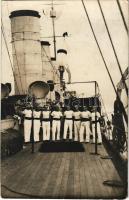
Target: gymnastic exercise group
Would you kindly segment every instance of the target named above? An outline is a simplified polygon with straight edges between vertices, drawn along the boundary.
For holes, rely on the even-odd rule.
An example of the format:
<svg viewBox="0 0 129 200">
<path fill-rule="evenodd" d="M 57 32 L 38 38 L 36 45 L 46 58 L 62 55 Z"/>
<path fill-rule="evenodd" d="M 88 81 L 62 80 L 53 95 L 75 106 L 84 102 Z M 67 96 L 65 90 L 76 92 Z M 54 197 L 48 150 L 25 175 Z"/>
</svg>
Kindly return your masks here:
<svg viewBox="0 0 129 200">
<path fill-rule="evenodd" d="M 90 141 L 90 135 L 94 136 L 93 137 L 92 143 L 95 143 L 95 108 L 93 108 L 92 112 L 88 111 L 87 107 L 84 107 L 82 113 L 81 110 L 80 112 L 78 107 L 75 107 L 74 111 L 69 108 L 71 107 L 67 106 L 65 111 L 61 112 L 59 107 L 57 105 L 52 112 L 50 111 L 48 107 L 44 107 L 41 111 L 41 109 L 34 109 L 33 111 L 34 127 L 34 140 L 35 142 L 39 141 L 39 135 L 40 129 L 42 126 L 43 132 L 43 141 L 49 141 L 51 137 L 53 141 L 61 139 L 61 133 L 63 130 L 63 137 L 62 139 L 67 140 L 71 140 L 89 143 Z M 23 112 L 24 116 L 24 138 L 25 142 L 29 142 L 30 140 L 32 121 L 32 111 L 30 108 L 26 108 Z M 97 122 L 97 141 L 100 145 L 102 143 L 102 139 L 100 125 L 99 121 L 100 117 L 100 113 L 96 110 Z M 61 126 L 61 122 L 62 122 L 64 117 L 64 127 Z"/>
</svg>

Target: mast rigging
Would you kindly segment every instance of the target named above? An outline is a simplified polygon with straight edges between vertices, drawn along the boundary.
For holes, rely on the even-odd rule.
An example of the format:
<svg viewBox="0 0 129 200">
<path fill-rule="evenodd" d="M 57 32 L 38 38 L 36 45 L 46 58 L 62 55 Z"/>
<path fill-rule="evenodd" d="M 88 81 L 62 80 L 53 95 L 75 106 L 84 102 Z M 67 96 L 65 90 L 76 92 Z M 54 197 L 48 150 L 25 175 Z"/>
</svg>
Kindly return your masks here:
<svg viewBox="0 0 129 200">
<path fill-rule="evenodd" d="M 118 59 L 118 56 L 117 56 L 115 48 L 111 37 L 111 34 L 110 34 L 108 26 L 103 12 L 102 7 L 99 0 L 97 0 L 99 6 L 102 16 L 102 17 L 104 21 L 105 26 L 110 40 L 113 50 L 117 63 L 119 69 L 122 79 L 123 82 L 125 86 L 126 93 L 128 96 L 128 89 L 124 78 L 123 73 L 121 68 L 120 63 Z"/>
</svg>

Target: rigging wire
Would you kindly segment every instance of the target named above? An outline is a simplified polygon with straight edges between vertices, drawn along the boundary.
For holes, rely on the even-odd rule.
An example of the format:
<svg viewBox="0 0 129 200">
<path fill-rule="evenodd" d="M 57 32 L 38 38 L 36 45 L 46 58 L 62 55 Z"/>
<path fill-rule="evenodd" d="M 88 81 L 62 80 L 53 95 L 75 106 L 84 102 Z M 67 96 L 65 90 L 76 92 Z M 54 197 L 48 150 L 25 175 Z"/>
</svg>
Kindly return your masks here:
<svg viewBox="0 0 129 200">
<path fill-rule="evenodd" d="M 3 36 L 6 47 L 9 59 L 11 68 L 13 73 L 15 83 L 16 83 L 17 88 L 19 95 L 20 93 L 16 79 L 14 70 L 13 66 L 10 55 L 9 50 L 7 43 L 6 36 L 5 36 L 3 23 L 1 20 L 2 27 L 1 25 L 1 29 Z"/>
<path fill-rule="evenodd" d="M 19 66 L 17 54 L 15 45 L 15 41 L 13 41 L 15 54 L 16 58 L 17 65 L 18 69 L 19 75 L 21 86 L 22 92 L 24 93 L 23 87 L 22 84 L 21 76 L 20 71 L 20 67 Z"/>
<path fill-rule="evenodd" d="M 106 19 L 104 15 L 100 1 L 101 0 L 97 0 L 101 13 L 102 17 L 104 21 L 105 26 L 110 40 L 113 50 L 117 63 L 119 69 L 122 79 L 123 82 L 125 86 L 126 93 L 128 96 L 128 89 L 124 78 L 122 70 L 120 64 L 118 57 L 116 53 L 116 51 L 113 43 L 109 29 L 107 24 Z"/>
<path fill-rule="evenodd" d="M 11 61 L 12 72 L 13 70 L 14 81 L 15 81 L 18 92 L 19 95 L 20 93 L 20 89 L 19 91 L 17 80 L 16 79 L 14 70 L 12 62 Z M 9 11 L 9 7 L 8 2 L 7 0 L 6 4 L 8 15 L 9 17 L 10 12 Z M 11 38 L 11 33 L 10 36 Z M 4 26 L 3 27 L 4 29 Z M 10 30 L 10 29 L 9 28 L 9 30 Z M 5 38 L 6 40 L 6 37 Z M 6 41 L 6 43 L 7 43 L 7 42 Z M 8 45 L 7 46 L 8 48 Z M 8 52 L 9 52 L 9 51 L 8 50 Z M 10 55 L 10 54 L 9 53 L 9 55 Z M 10 60 L 11 60 L 11 59 L 10 58 Z"/>
<path fill-rule="evenodd" d="M 120 13 L 125 27 L 127 33 L 128 35 L 128 28 L 125 20 L 121 6 L 119 0 L 116 0 Z"/>
<path fill-rule="evenodd" d="M 13 41 L 15 54 L 16 56 L 16 60 L 19 74 L 19 77 L 21 85 L 22 92 L 24 93 L 23 86 L 22 88 L 22 83 L 20 71 L 20 67 L 19 66 L 17 54 L 15 45 L 15 41 Z"/>
<path fill-rule="evenodd" d="M 97 83 L 98 90 L 101 100 L 101 101 L 103 105 L 103 107 L 105 111 L 107 119 L 109 120 L 108 114 L 107 113 L 106 106 L 105 106 L 103 98 L 98 84 Z"/>
<path fill-rule="evenodd" d="M 19 77 L 21 85 L 21 89 L 23 92 L 24 94 L 23 84 L 22 86 L 22 81 L 21 77 L 19 64 L 17 54 L 15 45 L 15 41 L 13 41 L 15 54 L 16 56 L 16 60 L 19 74 Z M 8 1 L 7 4 L 8 11 L 9 13 Z"/>
<path fill-rule="evenodd" d="M 53 64 L 51 60 L 47 54 L 47 53 L 44 47 L 42 46 L 45 54 L 48 59 L 48 60 L 50 64 L 53 69 L 54 74 L 57 70 L 55 66 Z M 59 74 L 57 73 L 56 73 L 57 75 Z"/>
<path fill-rule="evenodd" d="M 89 16 L 85 5 L 83 0 L 81 0 L 83 7 L 89 23 L 91 29 L 95 40 L 101 56 L 106 69 L 108 74 L 114 90 L 118 99 L 121 101 L 117 91 L 115 87 L 114 83 L 109 70 L 105 60 L 99 44 L 96 36 L 91 22 Z M 125 110 L 124 108 L 123 112 L 125 119 L 126 123 L 128 123 L 128 118 Z"/>
<path fill-rule="evenodd" d="M 81 0 L 82 4 L 84 8 L 84 10 L 88 20 L 90 26 L 95 40 L 98 48 L 101 56 L 106 69 L 108 74 L 113 87 L 116 94 L 118 97 L 117 90 L 116 89 L 113 81 L 110 73 L 105 60 L 102 52 L 99 44 L 96 36 L 92 25 L 90 19 L 85 5 L 83 0 Z"/>
<path fill-rule="evenodd" d="M 17 64 L 19 75 L 21 86 L 22 91 L 24 92 L 22 85 L 22 82 L 21 78 L 19 65 L 18 61 L 17 54 L 15 46 L 15 42 L 13 40 L 14 47 L 16 58 Z M 7 1 L 6 8 L 7 6 L 8 15 L 9 17 L 9 10 L 8 3 Z M 20 90 L 18 88 L 17 86 L 18 92 L 20 95 Z M 4 26 L 3 27 L 4 29 Z M 18 84 L 17 85 L 18 87 Z"/>
</svg>

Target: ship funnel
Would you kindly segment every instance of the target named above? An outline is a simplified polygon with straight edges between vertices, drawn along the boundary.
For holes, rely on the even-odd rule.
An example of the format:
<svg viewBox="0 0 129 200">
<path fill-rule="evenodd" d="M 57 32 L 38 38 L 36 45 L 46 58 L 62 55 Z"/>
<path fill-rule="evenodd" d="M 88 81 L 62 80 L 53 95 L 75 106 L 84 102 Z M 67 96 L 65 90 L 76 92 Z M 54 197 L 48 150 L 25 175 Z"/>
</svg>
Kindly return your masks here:
<svg viewBox="0 0 129 200">
<path fill-rule="evenodd" d="M 15 86 L 15 92 L 16 94 L 20 94 L 22 95 L 27 94 L 29 85 L 34 82 L 37 81 L 43 81 L 42 72 L 41 49 L 40 38 L 40 25 L 39 20 L 40 16 L 38 12 L 33 10 L 19 10 L 11 12 L 10 17 L 9 15 L 11 22 L 12 42 L 13 66 L 14 66 L 14 73 L 16 81 Z"/>
<path fill-rule="evenodd" d="M 28 93 L 32 96 L 33 96 L 37 99 L 45 98 L 45 97 L 48 93 L 50 89 L 48 84 L 46 82 L 40 81 L 36 81 L 34 82 L 29 86 Z"/>
</svg>

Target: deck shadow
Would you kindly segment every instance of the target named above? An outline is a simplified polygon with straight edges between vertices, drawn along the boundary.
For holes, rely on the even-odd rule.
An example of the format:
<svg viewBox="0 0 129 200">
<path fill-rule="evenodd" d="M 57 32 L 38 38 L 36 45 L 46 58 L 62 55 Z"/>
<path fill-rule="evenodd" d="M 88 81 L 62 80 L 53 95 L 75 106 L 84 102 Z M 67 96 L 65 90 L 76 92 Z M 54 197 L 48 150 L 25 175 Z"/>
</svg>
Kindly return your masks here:
<svg viewBox="0 0 129 200">
<path fill-rule="evenodd" d="M 46 153 L 50 152 L 54 152 L 58 153 L 63 152 L 85 152 L 85 150 L 83 146 L 80 142 L 74 142 L 60 141 L 56 142 L 46 141 L 42 143 L 39 149 L 39 152 L 44 152 L 42 153 L 48 152 Z"/>
</svg>

